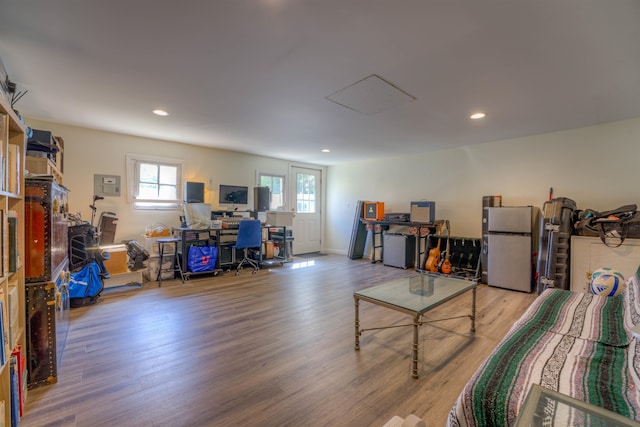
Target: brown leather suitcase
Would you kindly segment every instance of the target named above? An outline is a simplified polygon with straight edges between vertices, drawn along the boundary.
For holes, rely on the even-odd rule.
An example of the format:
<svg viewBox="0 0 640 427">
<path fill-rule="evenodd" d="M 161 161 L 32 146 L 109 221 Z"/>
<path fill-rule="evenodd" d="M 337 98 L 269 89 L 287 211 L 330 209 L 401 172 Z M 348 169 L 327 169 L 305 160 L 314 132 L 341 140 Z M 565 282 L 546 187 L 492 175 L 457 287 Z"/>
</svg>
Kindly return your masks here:
<svg viewBox="0 0 640 427">
<path fill-rule="evenodd" d="M 67 189 L 57 184 L 52 177 L 25 178 L 25 281 L 29 283 L 51 281 L 57 268 L 67 260 L 68 252 L 68 235 L 67 214 L 68 204 L 67 197 L 68 193 Z"/>
<path fill-rule="evenodd" d="M 61 362 L 69 327 L 70 313 L 70 303 L 68 287 L 69 273 L 65 262 L 55 273 L 57 277 L 55 281 L 25 284 L 26 324 L 27 385 L 29 389 L 35 388 L 57 382 L 58 366 Z"/>
<path fill-rule="evenodd" d="M 25 284 L 27 320 L 26 324 L 27 332 L 27 371 L 28 375 L 27 384 L 29 389 L 57 382 L 56 328 L 55 315 L 55 285 L 49 281 L 48 283 Z"/>
</svg>

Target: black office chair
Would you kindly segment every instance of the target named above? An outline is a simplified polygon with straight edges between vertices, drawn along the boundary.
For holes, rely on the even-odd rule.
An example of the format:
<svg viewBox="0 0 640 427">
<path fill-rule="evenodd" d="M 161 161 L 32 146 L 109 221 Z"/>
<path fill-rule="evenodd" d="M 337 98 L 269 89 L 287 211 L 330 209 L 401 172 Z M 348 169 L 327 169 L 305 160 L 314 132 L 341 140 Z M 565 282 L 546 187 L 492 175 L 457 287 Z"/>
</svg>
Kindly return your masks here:
<svg viewBox="0 0 640 427">
<path fill-rule="evenodd" d="M 236 249 L 244 249 L 244 256 L 238 265 L 235 274 L 239 275 L 241 270 L 246 263 L 253 267 L 253 274 L 255 274 L 259 268 L 258 262 L 252 258 L 249 257 L 249 249 L 256 249 L 261 252 L 262 239 L 261 220 L 252 220 L 246 219 L 239 222 L 237 241 L 233 247 L 234 253 Z"/>
</svg>

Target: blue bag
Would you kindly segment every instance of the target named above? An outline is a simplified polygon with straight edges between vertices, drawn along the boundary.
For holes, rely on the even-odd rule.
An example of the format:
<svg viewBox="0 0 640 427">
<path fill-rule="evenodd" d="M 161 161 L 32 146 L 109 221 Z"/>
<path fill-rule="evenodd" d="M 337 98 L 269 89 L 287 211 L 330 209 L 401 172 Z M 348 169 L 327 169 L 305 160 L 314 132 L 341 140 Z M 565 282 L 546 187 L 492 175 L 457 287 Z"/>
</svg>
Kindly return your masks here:
<svg viewBox="0 0 640 427">
<path fill-rule="evenodd" d="M 214 271 L 216 263 L 217 253 L 217 247 L 213 246 L 190 246 L 188 254 L 187 266 L 189 271 L 194 272 L 199 272 Z"/>
<path fill-rule="evenodd" d="M 100 275 L 100 267 L 97 262 L 93 261 L 85 266 L 77 272 L 71 273 L 69 285 L 69 295 L 71 307 L 76 307 L 95 304 L 97 302 L 104 287 L 103 281 Z"/>
</svg>

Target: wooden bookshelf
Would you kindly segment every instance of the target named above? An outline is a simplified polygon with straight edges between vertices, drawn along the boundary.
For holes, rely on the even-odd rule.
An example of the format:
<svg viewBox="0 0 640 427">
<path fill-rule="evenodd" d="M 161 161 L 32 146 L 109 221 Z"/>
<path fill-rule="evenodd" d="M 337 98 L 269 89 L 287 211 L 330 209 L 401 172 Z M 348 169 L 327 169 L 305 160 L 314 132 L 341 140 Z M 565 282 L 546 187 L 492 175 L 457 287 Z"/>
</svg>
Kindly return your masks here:
<svg viewBox="0 0 640 427">
<path fill-rule="evenodd" d="M 12 412 L 12 394 L 18 393 L 19 396 L 26 396 L 26 375 L 22 375 L 17 384 L 18 390 L 12 387 L 12 372 L 11 355 L 21 349 L 22 359 L 26 353 L 25 328 L 25 296 L 23 255 L 25 250 L 24 239 L 24 169 L 26 149 L 26 127 L 11 108 L 8 101 L 0 96 L 0 269 L 0 302 L 2 306 L 2 333 L 1 340 L 4 347 L 4 362 L 0 367 L 0 406 L 4 406 L 0 412 L 0 416 L 4 415 L 4 425 L 11 426 Z M 11 229 L 16 231 L 12 235 L 9 231 L 9 217 L 14 217 Z M 22 368 L 24 361 L 19 359 L 15 368 Z"/>
</svg>

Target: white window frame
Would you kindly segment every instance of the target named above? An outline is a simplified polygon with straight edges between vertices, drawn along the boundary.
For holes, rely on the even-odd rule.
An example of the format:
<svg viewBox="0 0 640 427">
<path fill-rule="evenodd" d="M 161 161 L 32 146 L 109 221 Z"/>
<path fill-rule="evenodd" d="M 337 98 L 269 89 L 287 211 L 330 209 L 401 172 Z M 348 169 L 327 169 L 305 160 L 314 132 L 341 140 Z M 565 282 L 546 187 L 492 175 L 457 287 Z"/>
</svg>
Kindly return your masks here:
<svg viewBox="0 0 640 427">
<path fill-rule="evenodd" d="M 184 178 L 184 160 L 180 159 L 167 158 L 134 154 L 126 154 L 127 185 L 127 199 L 129 203 L 132 203 L 135 209 L 146 210 L 176 210 L 181 209 Z M 176 190 L 177 200 L 142 199 L 138 198 L 139 179 L 137 169 L 138 163 L 149 163 L 159 165 L 177 167 L 176 186 Z"/>
<path fill-rule="evenodd" d="M 256 171 L 256 185 L 261 186 L 261 176 L 277 177 L 282 179 L 282 190 L 281 188 L 283 200 L 282 205 L 277 208 L 279 210 L 286 210 L 288 195 L 287 178 L 286 174 L 281 173 L 277 173 L 265 171 Z M 271 205 L 270 208 L 271 211 Z"/>
</svg>

